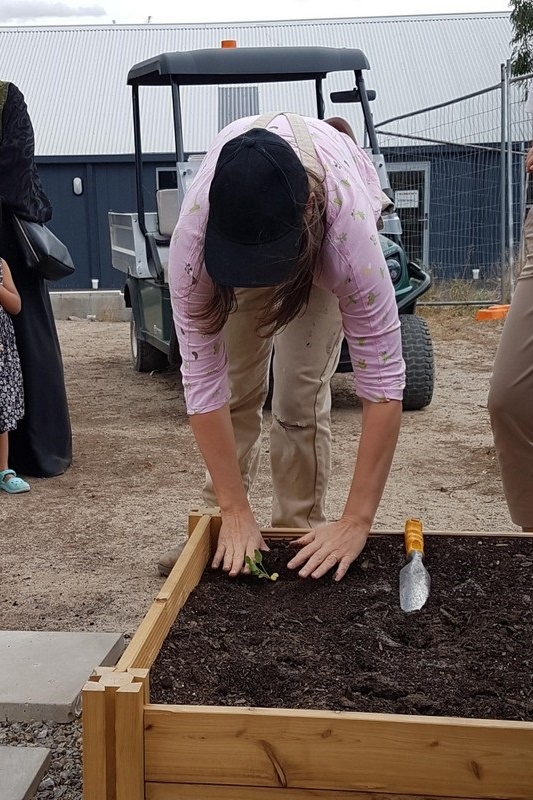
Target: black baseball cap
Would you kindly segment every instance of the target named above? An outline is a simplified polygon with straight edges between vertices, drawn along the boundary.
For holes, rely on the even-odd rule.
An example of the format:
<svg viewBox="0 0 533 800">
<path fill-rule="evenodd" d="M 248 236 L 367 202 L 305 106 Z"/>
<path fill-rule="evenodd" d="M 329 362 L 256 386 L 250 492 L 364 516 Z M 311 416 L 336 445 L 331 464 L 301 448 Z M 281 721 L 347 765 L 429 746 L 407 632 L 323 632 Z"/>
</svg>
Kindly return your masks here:
<svg viewBox="0 0 533 800">
<path fill-rule="evenodd" d="M 256 128 L 248 131 L 227 142 L 219 154 L 209 193 L 210 207 L 206 229 L 204 255 L 207 272 L 214 281 L 222 285 L 237 287 L 264 287 L 277 285 L 289 277 L 298 259 L 304 225 L 304 212 L 309 194 L 308 176 L 303 165 L 292 147 L 281 137 L 265 129 Z"/>
</svg>

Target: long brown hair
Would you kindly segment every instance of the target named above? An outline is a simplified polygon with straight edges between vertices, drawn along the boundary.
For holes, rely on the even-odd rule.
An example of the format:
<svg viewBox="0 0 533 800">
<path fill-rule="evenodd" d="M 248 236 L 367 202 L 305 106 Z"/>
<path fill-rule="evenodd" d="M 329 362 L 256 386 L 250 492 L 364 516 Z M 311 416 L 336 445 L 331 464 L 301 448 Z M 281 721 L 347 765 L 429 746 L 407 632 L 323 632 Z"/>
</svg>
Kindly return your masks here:
<svg viewBox="0 0 533 800">
<path fill-rule="evenodd" d="M 324 178 L 308 170 L 310 189 L 309 201 L 304 213 L 304 226 L 298 259 L 293 270 L 287 279 L 276 286 L 273 294 L 264 305 L 257 319 L 256 333 L 266 338 L 282 329 L 293 319 L 303 312 L 307 306 L 314 278 L 318 274 L 320 267 L 320 254 L 326 230 L 326 215 L 327 199 Z M 212 335 L 221 331 L 231 313 L 237 309 L 237 302 L 234 288 L 213 282 L 213 289 L 209 300 L 201 310 L 191 316 L 201 321 L 200 331 L 203 335 Z"/>
</svg>

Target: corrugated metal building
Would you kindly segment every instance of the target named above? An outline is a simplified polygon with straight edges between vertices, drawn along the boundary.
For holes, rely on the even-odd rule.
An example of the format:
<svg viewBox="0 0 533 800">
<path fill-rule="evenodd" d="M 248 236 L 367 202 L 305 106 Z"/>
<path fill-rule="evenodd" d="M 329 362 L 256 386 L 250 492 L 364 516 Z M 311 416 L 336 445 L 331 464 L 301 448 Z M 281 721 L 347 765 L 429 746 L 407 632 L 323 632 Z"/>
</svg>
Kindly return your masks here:
<svg viewBox="0 0 533 800">
<path fill-rule="evenodd" d="M 134 209 L 133 144 L 129 87 L 125 84 L 128 71 L 133 64 L 165 51 L 218 47 L 222 39 L 235 38 L 240 46 L 272 46 L 311 45 L 361 48 L 371 63 L 368 85 L 378 93 L 373 108 L 376 121 L 458 97 L 500 81 L 500 64 L 509 57 L 511 29 L 508 13 L 225 24 L 52 27 L 0 28 L 0 78 L 15 82 L 25 94 L 36 132 L 36 150 L 41 175 L 55 208 L 52 226 L 70 247 L 77 264 L 76 274 L 66 282 L 65 288 L 89 288 L 91 276 L 100 278 L 102 288 L 121 287 L 123 277 L 111 269 L 106 211 L 130 211 Z M 143 131 L 144 151 L 154 153 L 153 168 L 146 178 L 156 187 L 156 167 L 173 168 L 170 93 L 152 88 L 146 96 L 148 124 Z M 220 126 L 219 95 L 216 88 L 206 91 L 189 90 L 184 101 L 188 126 L 185 131 L 185 150 L 204 151 Z M 314 113 L 311 94 L 299 84 L 280 87 L 259 86 L 256 101 L 260 112 L 279 106 L 304 113 Z M 330 106 L 325 113 L 351 116 L 350 106 Z M 72 182 L 75 177 L 82 178 L 83 194 L 74 195 Z M 340 87 L 331 82 L 328 92 Z"/>
</svg>

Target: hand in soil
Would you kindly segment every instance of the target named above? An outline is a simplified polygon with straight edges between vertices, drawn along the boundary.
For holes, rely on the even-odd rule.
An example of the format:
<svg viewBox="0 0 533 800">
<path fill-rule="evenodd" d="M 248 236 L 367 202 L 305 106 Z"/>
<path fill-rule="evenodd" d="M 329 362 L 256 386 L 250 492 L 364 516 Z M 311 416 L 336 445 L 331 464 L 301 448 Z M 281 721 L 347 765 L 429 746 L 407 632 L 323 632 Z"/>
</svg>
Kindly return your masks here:
<svg viewBox="0 0 533 800">
<path fill-rule="evenodd" d="M 293 543 L 302 547 L 300 551 L 287 565 L 289 569 L 297 569 L 302 566 L 298 574 L 304 578 L 310 576 L 315 579 L 323 576 L 331 569 L 337 566 L 334 576 L 335 581 L 339 581 L 343 578 L 352 562 L 358 557 L 365 545 L 369 532 L 368 530 L 362 530 L 350 520 L 342 519 L 310 531 Z"/>
<path fill-rule="evenodd" d="M 253 560 L 255 551 L 268 551 L 269 549 L 263 538 L 251 511 L 240 513 L 222 513 L 222 524 L 219 534 L 217 550 L 212 562 L 212 568 L 217 569 L 222 565 L 223 571 L 228 572 L 230 577 L 235 577 L 242 572 L 249 574 L 250 570 L 248 566 L 244 566 L 246 555 Z"/>
</svg>

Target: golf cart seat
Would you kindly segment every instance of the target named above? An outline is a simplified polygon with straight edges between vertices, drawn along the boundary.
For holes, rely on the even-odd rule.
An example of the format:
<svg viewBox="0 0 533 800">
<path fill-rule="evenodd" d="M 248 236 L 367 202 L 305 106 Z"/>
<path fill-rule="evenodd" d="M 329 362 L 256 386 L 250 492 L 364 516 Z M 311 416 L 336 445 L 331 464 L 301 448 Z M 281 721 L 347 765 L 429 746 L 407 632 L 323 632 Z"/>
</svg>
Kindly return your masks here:
<svg viewBox="0 0 533 800">
<path fill-rule="evenodd" d="M 158 228 L 161 236 L 170 239 L 177 223 L 179 212 L 178 189 L 163 189 L 156 192 L 156 200 L 158 219 Z"/>
<path fill-rule="evenodd" d="M 165 189 L 156 191 L 156 204 L 157 208 L 159 236 L 157 238 L 157 244 L 161 246 L 169 246 L 172 235 L 178 219 L 179 212 L 178 189 Z M 168 256 L 164 259 L 161 258 L 165 283 L 168 283 Z"/>
</svg>

